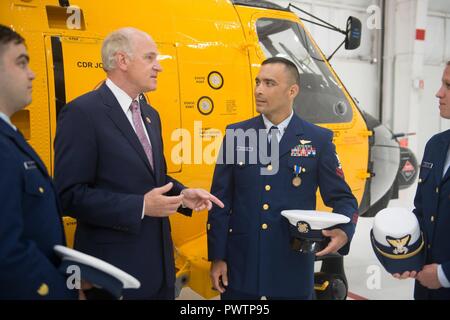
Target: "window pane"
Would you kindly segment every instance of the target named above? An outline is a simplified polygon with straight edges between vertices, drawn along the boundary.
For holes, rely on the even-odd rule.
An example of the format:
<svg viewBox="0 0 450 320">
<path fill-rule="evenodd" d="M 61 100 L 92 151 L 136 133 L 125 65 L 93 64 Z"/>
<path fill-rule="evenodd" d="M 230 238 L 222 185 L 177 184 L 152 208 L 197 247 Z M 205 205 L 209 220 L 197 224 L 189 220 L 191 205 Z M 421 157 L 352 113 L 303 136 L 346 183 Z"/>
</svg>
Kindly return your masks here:
<svg viewBox="0 0 450 320">
<path fill-rule="evenodd" d="M 302 27 L 296 23 L 287 20 L 262 18 L 258 20 L 256 25 L 260 46 L 267 58 L 276 56 L 280 57 L 284 57 L 295 63 L 300 73 L 300 93 L 297 97 L 294 104 L 294 111 L 304 120 L 314 123 L 335 123 L 350 122 L 352 119 L 352 109 L 341 87 L 326 65 L 322 58 L 312 44 L 306 33 Z"/>
</svg>

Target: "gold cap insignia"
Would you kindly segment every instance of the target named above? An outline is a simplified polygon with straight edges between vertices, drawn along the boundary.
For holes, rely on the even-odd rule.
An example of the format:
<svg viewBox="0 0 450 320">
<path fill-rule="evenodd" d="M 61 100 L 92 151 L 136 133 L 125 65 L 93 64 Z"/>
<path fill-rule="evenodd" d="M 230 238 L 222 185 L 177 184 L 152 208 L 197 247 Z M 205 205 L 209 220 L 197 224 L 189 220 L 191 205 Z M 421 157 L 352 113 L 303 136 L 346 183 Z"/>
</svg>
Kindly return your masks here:
<svg viewBox="0 0 450 320">
<path fill-rule="evenodd" d="M 393 253 L 396 255 L 403 255 L 407 254 L 409 250 L 408 249 L 407 247 L 411 239 L 411 235 L 408 235 L 404 237 L 399 239 L 398 239 L 387 236 L 386 238 L 387 242 L 391 245 L 392 248 L 394 248 Z"/>
<path fill-rule="evenodd" d="M 309 231 L 309 224 L 305 222 L 298 222 L 297 224 L 297 228 L 300 233 L 308 233 Z"/>
<path fill-rule="evenodd" d="M 49 288 L 47 284 L 44 283 L 42 284 L 41 285 L 37 291 L 37 292 L 40 296 L 44 296 L 48 295 L 49 291 Z"/>
</svg>

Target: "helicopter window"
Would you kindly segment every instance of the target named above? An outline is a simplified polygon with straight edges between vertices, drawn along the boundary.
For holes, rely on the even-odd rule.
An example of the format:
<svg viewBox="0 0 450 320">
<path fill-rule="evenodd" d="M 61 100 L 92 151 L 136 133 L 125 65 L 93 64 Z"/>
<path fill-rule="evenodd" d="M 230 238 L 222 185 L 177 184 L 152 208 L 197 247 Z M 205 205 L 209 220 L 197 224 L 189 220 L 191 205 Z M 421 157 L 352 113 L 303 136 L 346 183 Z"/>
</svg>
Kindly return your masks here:
<svg viewBox="0 0 450 320">
<path fill-rule="evenodd" d="M 292 21 L 277 19 L 262 18 L 257 21 L 256 27 L 260 45 L 264 53 L 267 58 L 276 56 L 288 58 L 296 65 L 300 73 L 300 93 L 295 100 L 294 107 L 295 113 L 305 120 L 314 123 L 334 123 L 351 122 L 353 113 L 348 100 L 344 93 L 344 89 L 339 83 L 328 67 L 302 27 L 298 24 Z"/>
</svg>

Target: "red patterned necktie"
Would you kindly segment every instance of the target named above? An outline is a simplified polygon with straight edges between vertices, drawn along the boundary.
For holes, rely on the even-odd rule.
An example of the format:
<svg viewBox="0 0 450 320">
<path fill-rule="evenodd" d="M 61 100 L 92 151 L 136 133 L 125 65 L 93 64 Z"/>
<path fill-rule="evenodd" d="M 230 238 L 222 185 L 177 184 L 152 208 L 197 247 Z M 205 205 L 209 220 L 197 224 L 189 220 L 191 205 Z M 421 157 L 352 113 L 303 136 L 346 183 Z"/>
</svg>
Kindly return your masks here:
<svg viewBox="0 0 450 320">
<path fill-rule="evenodd" d="M 153 169 L 154 168 L 153 159 L 152 147 L 150 142 L 145 133 L 141 116 L 141 111 L 138 103 L 135 99 L 131 104 L 130 108 L 132 112 L 132 118 L 136 133 L 142 146 L 147 157 L 152 168 Z"/>
</svg>

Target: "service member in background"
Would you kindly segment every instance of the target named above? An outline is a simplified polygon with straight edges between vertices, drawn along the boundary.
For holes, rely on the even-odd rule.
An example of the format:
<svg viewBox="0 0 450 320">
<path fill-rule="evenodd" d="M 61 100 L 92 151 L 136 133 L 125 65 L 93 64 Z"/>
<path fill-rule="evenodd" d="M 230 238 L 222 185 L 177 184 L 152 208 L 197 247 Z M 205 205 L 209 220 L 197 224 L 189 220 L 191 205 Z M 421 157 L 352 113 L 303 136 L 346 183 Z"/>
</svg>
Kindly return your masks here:
<svg viewBox="0 0 450 320">
<path fill-rule="evenodd" d="M 58 207 L 57 194 L 43 162 L 11 121 L 11 116 L 31 103 L 32 95 L 32 82 L 35 76 L 29 66 L 29 58 L 23 37 L 8 27 L 0 25 L 0 193 L 0 299 L 76 299 L 79 292 L 69 290 L 66 284 L 66 278 L 57 270 L 61 260 L 54 254 L 53 245 L 64 245 L 65 241 L 60 212 Z"/>
<path fill-rule="evenodd" d="M 404 279 L 412 277 L 416 279 L 414 297 L 419 300 L 430 299 L 450 300 L 450 169 L 450 129 L 432 137 L 426 145 L 420 171 L 418 186 L 414 202 L 415 208 L 414 210 L 426 240 L 427 259 L 424 268 L 419 272 L 406 272 L 402 275 L 395 274 L 395 278 Z M 448 61 L 444 70 L 441 87 L 436 95 L 439 101 L 440 116 L 445 119 L 450 119 L 450 61 Z"/>
</svg>

